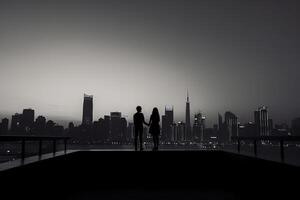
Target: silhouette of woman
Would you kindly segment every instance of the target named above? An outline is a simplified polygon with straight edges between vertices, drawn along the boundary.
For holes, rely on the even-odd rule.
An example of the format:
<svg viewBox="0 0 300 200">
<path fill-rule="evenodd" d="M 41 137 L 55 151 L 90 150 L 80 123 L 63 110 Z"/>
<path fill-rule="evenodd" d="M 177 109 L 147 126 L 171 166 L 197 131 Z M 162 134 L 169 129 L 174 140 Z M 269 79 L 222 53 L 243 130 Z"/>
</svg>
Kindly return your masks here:
<svg viewBox="0 0 300 200">
<path fill-rule="evenodd" d="M 160 128 L 159 121 L 160 123 L 160 116 L 157 108 L 155 107 L 152 112 L 149 123 L 150 127 L 149 129 L 149 133 L 152 135 L 153 139 L 154 146 L 153 151 L 157 151 L 158 149 L 159 142 Z"/>
</svg>

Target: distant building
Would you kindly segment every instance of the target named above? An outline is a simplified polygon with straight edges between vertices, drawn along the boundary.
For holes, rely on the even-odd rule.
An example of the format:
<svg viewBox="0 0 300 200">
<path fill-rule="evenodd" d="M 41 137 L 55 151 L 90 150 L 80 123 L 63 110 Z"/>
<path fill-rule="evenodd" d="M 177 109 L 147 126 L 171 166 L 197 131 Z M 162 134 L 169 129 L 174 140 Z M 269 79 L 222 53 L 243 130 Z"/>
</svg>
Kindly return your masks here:
<svg viewBox="0 0 300 200">
<path fill-rule="evenodd" d="M 203 141 L 203 137 L 205 126 L 205 117 L 202 116 L 202 113 L 197 113 L 197 115 L 196 113 L 194 117 L 193 132 L 193 139 L 198 142 Z"/>
<path fill-rule="evenodd" d="M 53 129 L 53 133 L 52 134 L 60 136 L 64 133 L 64 127 L 60 125 L 54 125 Z"/>
<path fill-rule="evenodd" d="M 231 112 L 227 111 L 225 114 L 225 122 L 224 122 L 227 134 L 226 134 L 228 137 L 228 141 L 231 142 L 231 138 L 234 137 L 238 136 L 238 124 L 236 115 Z"/>
<path fill-rule="evenodd" d="M 93 124 L 92 129 L 89 135 L 93 141 L 95 141 L 97 143 L 102 143 L 104 141 L 104 137 L 103 130 L 104 119 L 100 118 L 98 121 L 94 121 Z"/>
<path fill-rule="evenodd" d="M 269 135 L 273 135 L 272 134 L 274 128 L 273 124 L 273 120 L 269 118 L 268 121 L 268 122 Z"/>
<path fill-rule="evenodd" d="M 126 118 L 122 117 L 121 120 L 121 137 L 123 142 L 125 142 L 129 141 L 130 136 L 127 134 L 127 122 Z"/>
<path fill-rule="evenodd" d="M 223 125 L 223 119 L 221 114 L 218 114 L 218 129 L 221 130 Z"/>
<path fill-rule="evenodd" d="M 191 128 L 190 115 L 190 106 L 189 95 L 187 91 L 186 111 L 186 119 L 185 117 L 186 121 L 185 123 L 186 129 L 185 127 L 186 134 L 185 132 L 186 138 L 186 140 L 192 140 Z"/>
<path fill-rule="evenodd" d="M 31 132 L 32 129 L 34 124 L 35 114 L 34 110 L 32 109 L 24 109 L 23 111 L 21 123 L 22 130 L 25 130 L 25 132 Z"/>
<path fill-rule="evenodd" d="M 69 122 L 68 126 L 68 130 L 67 134 L 73 136 L 74 136 L 75 132 L 74 129 L 75 131 L 75 126 L 73 122 Z"/>
<path fill-rule="evenodd" d="M 272 132 L 272 133 L 269 134 L 272 136 L 286 136 L 290 135 L 290 130 L 288 124 L 284 123 L 280 124 L 275 124 L 275 126 Z"/>
<path fill-rule="evenodd" d="M 82 125 L 90 125 L 88 126 L 92 125 L 93 121 L 93 97 L 92 95 L 88 95 L 84 94 L 83 110 Z"/>
<path fill-rule="evenodd" d="M 163 140 L 170 141 L 172 136 L 172 125 L 174 121 L 174 111 L 173 107 L 167 107 L 166 105 L 165 110 L 165 115 L 162 116 L 162 136 Z"/>
<path fill-rule="evenodd" d="M 171 141 L 174 142 L 178 141 L 177 134 L 177 124 L 175 123 L 174 122 L 171 126 L 171 134 L 172 132 L 171 137 Z"/>
<path fill-rule="evenodd" d="M 3 118 L 5 119 L 2 119 L 1 126 L 1 133 L 3 134 L 7 134 L 8 132 L 9 120 L 7 118 Z"/>
<path fill-rule="evenodd" d="M 296 118 L 292 120 L 291 127 L 291 131 L 292 135 L 296 136 L 300 136 L 300 118 Z"/>
<path fill-rule="evenodd" d="M 122 137 L 121 133 L 122 135 L 122 127 L 121 112 L 111 112 L 110 115 L 110 121 L 111 119 L 110 128 L 112 140 L 119 141 L 120 141 Z"/>
<path fill-rule="evenodd" d="M 42 116 L 38 116 L 35 121 L 35 126 L 34 124 L 35 129 L 35 133 L 38 134 L 43 134 L 45 132 L 46 126 L 46 118 Z"/>
<path fill-rule="evenodd" d="M 17 114 L 12 115 L 11 126 L 11 131 L 14 132 L 18 132 L 22 130 L 21 126 L 22 118 L 22 114 L 15 113 Z"/>
<path fill-rule="evenodd" d="M 128 133 L 129 138 L 130 142 L 134 137 L 134 123 L 130 123 L 132 122 L 128 123 L 127 133 Z"/>
<path fill-rule="evenodd" d="M 111 140 L 110 128 L 111 124 L 110 126 L 111 122 L 111 117 L 107 115 L 105 115 L 104 118 L 103 131 L 105 140 Z"/>
<path fill-rule="evenodd" d="M 50 135 L 54 134 L 54 128 L 55 124 L 52 120 L 48 120 L 46 124 L 46 133 Z"/>
<path fill-rule="evenodd" d="M 269 124 L 268 112 L 267 107 L 263 106 L 264 107 L 259 107 L 258 110 L 254 111 L 254 121 L 256 128 L 256 136 L 269 136 L 269 127 L 268 122 Z"/>
<path fill-rule="evenodd" d="M 217 137 L 218 131 L 216 127 L 212 128 L 205 128 L 204 130 L 203 141 L 208 142 L 217 142 Z"/>
<path fill-rule="evenodd" d="M 239 125 L 239 136 L 244 137 L 251 137 L 255 136 L 256 127 L 254 123 L 250 122 L 247 122 L 249 123 L 243 125 Z"/>
<path fill-rule="evenodd" d="M 187 140 L 186 133 L 187 133 L 186 130 L 186 125 L 185 123 L 180 121 L 180 122 L 177 123 L 177 141 L 181 141 L 182 142 Z"/>
</svg>

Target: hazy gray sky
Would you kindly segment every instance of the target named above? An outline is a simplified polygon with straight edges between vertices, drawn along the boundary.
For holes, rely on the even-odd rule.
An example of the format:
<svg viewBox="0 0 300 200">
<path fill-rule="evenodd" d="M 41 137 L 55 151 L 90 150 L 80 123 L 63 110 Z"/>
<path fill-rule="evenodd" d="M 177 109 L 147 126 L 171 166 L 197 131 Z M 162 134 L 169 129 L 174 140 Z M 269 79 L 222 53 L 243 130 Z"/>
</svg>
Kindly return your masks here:
<svg viewBox="0 0 300 200">
<path fill-rule="evenodd" d="M 148 117 L 153 107 L 157 106 L 163 115 L 164 105 L 174 105 L 176 120 L 184 120 L 186 90 L 189 89 L 191 104 L 191 113 L 201 110 L 211 122 L 216 120 L 218 112 L 232 111 L 237 114 L 242 122 L 252 120 L 254 111 L 260 104 L 269 106 L 271 117 L 277 120 L 287 120 L 300 115 L 299 57 L 300 33 L 299 23 L 300 15 L 298 1 L 216 1 L 176 0 L 146 1 L 142 0 L 70 1 L 0 1 L 0 111 L 2 116 L 8 116 L 25 108 L 31 107 L 36 110 L 36 115 L 42 114 L 48 117 L 75 120 L 81 120 L 83 93 L 94 94 L 94 118 L 96 119 L 112 111 L 121 111 L 130 120 L 137 104 L 142 105 Z"/>
</svg>

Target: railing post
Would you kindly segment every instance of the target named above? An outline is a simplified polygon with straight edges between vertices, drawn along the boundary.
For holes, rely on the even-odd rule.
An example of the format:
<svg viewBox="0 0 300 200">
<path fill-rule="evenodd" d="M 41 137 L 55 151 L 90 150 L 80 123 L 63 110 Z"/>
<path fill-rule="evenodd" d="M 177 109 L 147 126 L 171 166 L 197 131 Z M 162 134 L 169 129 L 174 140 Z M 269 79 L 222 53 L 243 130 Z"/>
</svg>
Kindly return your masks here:
<svg viewBox="0 0 300 200">
<path fill-rule="evenodd" d="M 42 139 L 40 139 L 39 142 L 39 157 L 43 156 L 42 155 Z"/>
<path fill-rule="evenodd" d="M 67 149 L 67 139 L 65 137 L 64 142 L 64 152 L 66 155 Z"/>
<path fill-rule="evenodd" d="M 21 158 L 23 162 L 25 158 L 25 138 L 22 138 L 22 142 L 21 153 Z"/>
<path fill-rule="evenodd" d="M 257 142 L 255 138 L 253 142 L 254 146 L 254 156 L 257 157 Z"/>
<path fill-rule="evenodd" d="M 238 139 L 238 153 L 240 153 L 240 139 Z"/>
<path fill-rule="evenodd" d="M 280 150 L 281 158 L 281 162 L 284 162 L 284 142 L 282 138 L 280 141 Z"/>
<path fill-rule="evenodd" d="M 56 139 L 53 139 L 53 155 L 57 154 L 56 153 Z"/>
</svg>

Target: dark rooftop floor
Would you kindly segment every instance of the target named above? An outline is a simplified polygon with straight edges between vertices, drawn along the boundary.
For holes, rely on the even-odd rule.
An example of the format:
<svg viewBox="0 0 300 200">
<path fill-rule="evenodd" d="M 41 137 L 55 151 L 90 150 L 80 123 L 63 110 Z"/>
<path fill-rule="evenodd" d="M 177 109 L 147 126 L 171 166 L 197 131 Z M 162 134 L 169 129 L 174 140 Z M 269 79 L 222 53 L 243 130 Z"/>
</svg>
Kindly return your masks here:
<svg viewBox="0 0 300 200">
<path fill-rule="evenodd" d="M 218 151 L 173 151 L 151 152 L 109 151 L 80 151 L 56 157 L 0 172 L 1 195 L 8 195 L 11 199 L 20 197 L 32 199 L 144 199 L 244 199 L 281 197 L 287 199 L 291 198 L 296 194 L 300 179 L 300 168 L 279 163 Z"/>
</svg>

